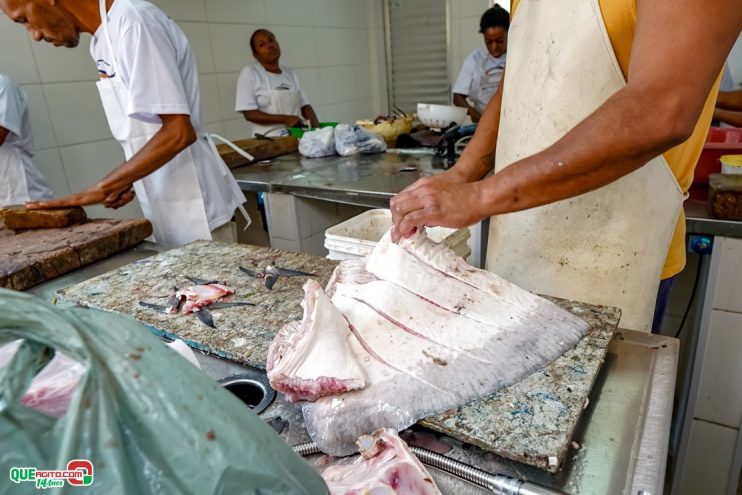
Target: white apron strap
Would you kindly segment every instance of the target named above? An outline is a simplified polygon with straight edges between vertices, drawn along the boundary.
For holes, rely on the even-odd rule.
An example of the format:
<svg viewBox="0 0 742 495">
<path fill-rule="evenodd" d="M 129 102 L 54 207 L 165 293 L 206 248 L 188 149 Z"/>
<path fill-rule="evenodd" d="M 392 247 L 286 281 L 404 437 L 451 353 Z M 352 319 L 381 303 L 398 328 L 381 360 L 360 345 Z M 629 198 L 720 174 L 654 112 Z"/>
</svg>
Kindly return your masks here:
<svg viewBox="0 0 742 495">
<path fill-rule="evenodd" d="M 221 157 L 216 146 L 215 138 L 225 144 L 250 161 L 254 161 L 254 157 L 245 151 L 241 149 L 232 142 L 225 138 L 216 134 L 206 133 L 205 137 L 215 157 L 221 168 L 220 172 L 225 183 L 232 189 L 236 187 L 237 191 L 232 191 L 233 194 L 243 198 L 238 207 L 238 209 L 243 216 L 246 222 L 246 227 L 242 230 L 247 230 L 252 222 L 250 217 L 243 205 L 244 201 L 244 194 L 237 184 L 235 187 L 234 178 L 231 171 Z"/>
</svg>

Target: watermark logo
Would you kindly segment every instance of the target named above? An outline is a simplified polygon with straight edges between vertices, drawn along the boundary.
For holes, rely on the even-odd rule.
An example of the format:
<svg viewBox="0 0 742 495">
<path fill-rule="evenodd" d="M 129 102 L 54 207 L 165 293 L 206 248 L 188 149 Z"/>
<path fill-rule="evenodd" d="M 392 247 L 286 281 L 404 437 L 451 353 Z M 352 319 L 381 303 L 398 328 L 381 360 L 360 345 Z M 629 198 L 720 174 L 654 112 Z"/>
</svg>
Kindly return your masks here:
<svg viewBox="0 0 742 495">
<path fill-rule="evenodd" d="M 12 481 L 18 484 L 25 482 L 34 482 L 37 489 L 58 488 L 64 486 L 65 481 L 73 486 L 91 486 L 94 480 L 93 465 L 89 460 L 77 459 L 68 462 L 67 466 L 65 470 L 44 470 L 34 467 L 12 467 L 9 472 L 9 476 Z"/>
</svg>

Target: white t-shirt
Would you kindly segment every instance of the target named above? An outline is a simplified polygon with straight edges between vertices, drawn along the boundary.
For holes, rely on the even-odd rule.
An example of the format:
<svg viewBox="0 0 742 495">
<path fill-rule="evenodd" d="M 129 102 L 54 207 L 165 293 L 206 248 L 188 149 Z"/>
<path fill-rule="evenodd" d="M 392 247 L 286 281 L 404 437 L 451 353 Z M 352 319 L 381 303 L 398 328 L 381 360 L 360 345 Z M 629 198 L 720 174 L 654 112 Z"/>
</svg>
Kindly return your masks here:
<svg viewBox="0 0 742 495">
<path fill-rule="evenodd" d="M 7 76 L 0 74 L 0 126 L 10 131 L 0 148 L 14 147 L 18 150 L 18 154 L 3 153 L 0 162 L 0 189 L 6 192 L 12 190 L 16 191 L 11 196 L 16 198 L 12 203 L 22 202 L 28 199 L 36 200 L 53 198 L 53 193 L 40 172 L 33 164 L 31 159 L 33 155 L 33 142 L 28 112 L 27 97 L 23 89 Z M 12 167 L 19 172 L 24 174 L 26 179 L 26 191 L 20 191 L 17 184 L 1 184 L 5 180 L 11 177 L 11 172 L 4 167 Z"/>
<path fill-rule="evenodd" d="M 99 73 L 119 78 L 129 90 L 129 99 L 126 112 L 128 117 L 151 123 L 160 123 L 159 115 L 188 114 L 197 135 L 203 136 L 198 78 L 198 73 L 195 60 L 186 37 L 177 24 L 156 6 L 144 0 L 116 0 L 108 12 L 108 28 L 118 68 L 114 66 L 102 24 L 92 38 L 90 49 L 91 55 L 97 66 Z M 235 209 L 243 202 L 224 189 L 224 179 L 220 175 L 223 168 L 203 137 L 189 147 L 196 158 L 195 164 L 210 230 L 214 230 L 232 219 Z"/>
<path fill-rule="evenodd" d="M 471 96 L 476 94 L 482 77 L 487 71 L 500 71 L 505 68 L 507 53 L 497 58 L 491 56 L 485 47 L 479 47 L 470 53 L 463 62 L 460 72 L 452 89 L 452 93 L 456 93 Z M 481 102 L 486 106 L 486 102 Z"/>
<path fill-rule="evenodd" d="M 116 0 L 108 13 L 108 27 L 118 68 L 113 67 L 113 60 L 101 24 L 91 40 L 90 51 L 100 74 L 119 78 L 128 89 L 130 96 L 127 106 L 127 113 L 130 117 L 150 123 L 160 123 L 159 114 L 186 114 L 191 116 L 192 123 L 197 133 L 201 133 L 201 114 L 197 67 L 187 39 L 176 23 L 156 6 L 144 0 Z"/>
<path fill-rule="evenodd" d="M 301 89 L 298 78 L 293 70 L 280 65 L 281 74 L 268 73 L 259 63 L 242 69 L 238 80 L 235 109 L 238 112 L 253 110 L 265 111 L 270 103 L 269 92 L 276 90 L 294 90 L 300 92 L 300 105 L 303 107 L 310 104 L 305 94 Z"/>
</svg>

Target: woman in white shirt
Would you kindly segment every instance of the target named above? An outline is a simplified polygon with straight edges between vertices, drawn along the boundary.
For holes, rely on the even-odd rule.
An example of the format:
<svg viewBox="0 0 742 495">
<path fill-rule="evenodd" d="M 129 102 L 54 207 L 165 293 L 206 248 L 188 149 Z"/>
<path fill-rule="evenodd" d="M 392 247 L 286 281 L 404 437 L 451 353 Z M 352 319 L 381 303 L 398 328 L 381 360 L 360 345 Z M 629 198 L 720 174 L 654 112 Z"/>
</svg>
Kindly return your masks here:
<svg viewBox="0 0 742 495">
<path fill-rule="evenodd" d="M 485 46 L 476 49 L 468 55 L 457 78 L 453 88 L 453 101 L 454 105 L 467 108 L 473 122 L 478 122 L 488 102 L 497 90 L 505 68 L 507 45 L 507 38 L 510 21 L 510 14 L 498 4 L 483 13 L 480 22 L 480 33 L 482 33 Z"/>
<path fill-rule="evenodd" d="M 262 135 L 279 136 L 288 134 L 287 128 L 301 126 L 306 119 L 312 128 L 319 125 L 317 117 L 305 94 L 301 90 L 298 78 L 292 69 L 278 64 L 281 54 L 280 47 L 273 33 L 264 29 L 258 29 L 251 35 L 250 44 L 253 55 L 258 63 L 244 68 L 240 75 L 237 87 L 236 110 L 244 115 L 245 119 L 253 124 L 253 135 Z"/>
</svg>

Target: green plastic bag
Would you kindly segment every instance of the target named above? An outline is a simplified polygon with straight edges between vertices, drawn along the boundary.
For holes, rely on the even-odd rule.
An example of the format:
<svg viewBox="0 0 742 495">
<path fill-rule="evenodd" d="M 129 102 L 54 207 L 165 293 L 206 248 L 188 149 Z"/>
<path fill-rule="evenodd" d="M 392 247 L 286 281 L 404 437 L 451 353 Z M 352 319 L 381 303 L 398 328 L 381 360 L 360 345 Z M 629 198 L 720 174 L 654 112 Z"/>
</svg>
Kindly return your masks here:
<svg viewBox="0 0 742 495">
<path fill-rule="evenodd" d="M 259 495 L 327 494 L 324 480 L 244 404 L 154 337 L 147 327 L 128 317 L 80 308 L 60 309 L 24 293 L 0 289 L 0 346 L 20 338 L 24 340 L 12 360 L 0 370 L 0 486 L 0 494 L 37 493 L 36 482 L 49 486 L 63 485 L 50 493 L 141 494 L 252 494 Z M 86 370 L 74 392 L 67 413 L 58 420 L 21 405 L 21 400 L 35 375 L 49 362 L 57 350 L 83 364 Z"/>
</svg>

